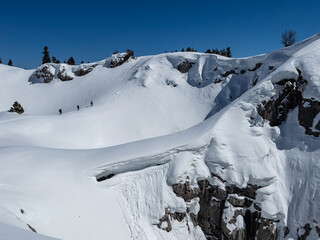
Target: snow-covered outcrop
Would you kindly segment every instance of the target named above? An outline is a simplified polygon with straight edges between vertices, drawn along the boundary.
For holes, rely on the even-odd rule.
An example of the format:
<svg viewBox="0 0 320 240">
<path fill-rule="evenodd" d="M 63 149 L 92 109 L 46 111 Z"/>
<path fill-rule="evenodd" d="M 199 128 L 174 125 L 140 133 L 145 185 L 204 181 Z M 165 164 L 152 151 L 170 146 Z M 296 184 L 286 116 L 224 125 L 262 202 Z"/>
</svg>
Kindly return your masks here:
<svg viewBox="0 0 320 240">
<path fill-rule="evenodd" d="M 76 66 L 61 64 L 44 64 L 36 70 L 26 70 L 0 65 L 0 222 L 31 231 L 31 227 L 39 233 L 65 240 L 111 239 L 318 239 L 320 235 L 320 184 L 319 180 L 320 164 L 320 35 L 318 34 L 298 44 L 263 55 L 239 59 L 231 59 L 216 55 L 190 52 L 164 54 L 124 60 L 124 56 L 119 53 L 101 62 Z M 8 112 L 13 101 L 18 101 L 25 109 L 21 115 Z M 58 108 L 63 109 L 63 115 L 58 115 Z"/>
<path fill-rule="evenodd" d="M 58 79 L 62 81 L 68 81 L 72 80 L 76 77 L 80 77 L 85 75 L 91 72 L 96 66 L 100 64 L 100 65 L 103 63 L 86 64 L 82 64 L 78 66 L 74 66 L 66 64 L 47 63 L 42 65 L 36 69 L 29 79 L 29 82 L 34 83 L 48 83 L 55 79 Z"/>
</svg>

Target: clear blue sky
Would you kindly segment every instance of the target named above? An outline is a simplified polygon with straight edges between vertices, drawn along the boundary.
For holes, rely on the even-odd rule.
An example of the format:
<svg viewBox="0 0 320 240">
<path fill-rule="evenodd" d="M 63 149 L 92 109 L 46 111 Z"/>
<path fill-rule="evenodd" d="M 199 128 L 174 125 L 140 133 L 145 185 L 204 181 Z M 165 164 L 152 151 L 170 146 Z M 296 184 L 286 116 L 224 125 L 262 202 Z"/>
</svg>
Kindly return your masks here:
<svg viewBox="0 0 320 240">
<path fill-rule="evenodd" d="M 81 61 L 98 61 L 111 55 L 115 50 L 123 51 L 129 48 L 135 51 L 136 56 L 155 54 L 191 46 L 203 53 L 208 48 L 223 48 L 230 46 L 234 57 L 244 57 L 272 51 L 281 47 L 280 40 L 281 33 L 286 29 L 294 29 L 297 33 L 297 40 L 300 41 L 317 33 L 320 29 L 320 0 L 301 1 L 295 0 L 248 1 L 244 0 L 224 1 L 205 0 L 193 1 L 165 1 L 101 1 L 97 0 L 85 1 L 64 1 L 54 0 L 42 1 L 28 0 L 11 1 L 1 1 L 0 12 L 0 56 L 5 64 L 11 58 L 15 66 L 30 68 L 34 68 L 42 64 L 42 52 L 45 45 L 49 47 L 50 55 L 64 61 L 73 56 L 77 63 Z"/>
</svg>

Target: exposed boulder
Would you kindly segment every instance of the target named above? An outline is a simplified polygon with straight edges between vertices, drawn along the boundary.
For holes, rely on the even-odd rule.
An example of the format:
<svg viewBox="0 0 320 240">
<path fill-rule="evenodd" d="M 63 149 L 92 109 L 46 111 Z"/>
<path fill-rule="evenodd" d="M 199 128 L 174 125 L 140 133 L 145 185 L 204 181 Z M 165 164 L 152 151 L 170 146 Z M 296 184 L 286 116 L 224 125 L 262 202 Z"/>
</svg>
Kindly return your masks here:
<svg viewBox="0 0 320 240">
<path fill-rule="evenodd" d="M 159 223 L 157 224 L 158 228 L 166 231 L 169 232 L 173 229 L 172 228 L 171 222 L 169 217 L 170 215 L 170 213 L 167 207 L 165 210 L 165 215 L 161 218 L 159 219 Z"/>
<path fill-rule="evenodd" d="M 235 240 L 233 239 L 241 240 L 245 240 L 246 238 L 246 233 L 243 212 L 242 208 L 236 208 L 230 204 L 226 202 L 222 217 L 222 227 L 223 235 L 224 235 L 226 239 Z"/>
<path fill-rule="evenodd" d="M 259 227 L 256 233 L 256 239 L 261 239 L 276 240 L 277 238 L 276 226 L 274 221 L 272 220 L 261 217 L 260 216 L 259 223 Z"/>
<path fill-rule="evenodd" d="M 9 112 L 15 112 L 19 114 L 25 113 L 24 112 L 24 110 L 22 106 L 16 101 L 15 101 L 13 105 L 10 109 Z"/>
<path fill-rule="evenodd" d="M 314 122 L 316 117 L 320 112 L 320 102 L 310 99 L 302 99 L 301 104 L 300 102 L 299 109 L 298 118 L 300 125 L 304 127 L 306 129 L 305 133 L 309 135 L 313 135 L 317 137 L 319 137 L 320 133 L 320 120 L 317 121 L 319 122 Z M 314 125 L 314 130 L 313 128 Z"/>
<path fill-rule="evenodd" d="M 73 73 L 77 76 L 83 76 L 89 73 L 93 70 L 93 67 L 89 67 L 87 68 L 80 68 L 76 71 Z"/>
<path fill-rule="evenodd" d="M 286 120 L 289 110 L 293 109 L 298 107 L 298 118 L 299 124 L 305 128 L 305 133 L 316 137 L 320 137 L 320 119 L 317 118 L 317 116 L 320 112 L 320 102 L 313 99 L 307 99 L 303 98 L 303 92 L 308 81 L 304 79 L 301 74 L 301 71 L 297 69 L 299 76 L 297 80 L 293 79 L 284 79 L 276 83 L 277 92 L 273 98 L 268 101 L 263 102 L 258 108 L 259 115 L 270 122 L 270 126 L 279 126 Z"/>
<path fill-rule="evenodd" d="M 227 200 L 229 203 L 235 207 L 244 207 L 245 203 L 245 199 L 243 198 L 241 198 L 233 196 L 230 195 Z"/>
<path fill-rule="evenodd" d="M 304 224 L 306 225 L 297 229 L 297 233 L 298 237 L 297 240 L 306 240 L 309 235 L 311 230 L 313 229 L 311 228 L 309 223 L 306 223 L 308 224 Z"/>
<path fill-rule="evenodd" d="M 277 98 L 262 103 L 258 108 L 258 113 L 265 119 L 269 120 L 271 126 L 277 126 L 282 124 L 286 120 L 288 113 L 290 109 L 294 109 L 296 107 L 301 103 L 302 99 L 302 93 L 304 88 L 307 81 L 300 76 L 299 76 L 298 80 L 292 79 L 284 79 L 275 84 L 282 86 L 282 90 L 280 90 L 278 94 L 276 94 Z"/>
<path fill-rule="evenodd" d="M 185 201 L 189 201 L 197 196 L 199 192 L 199 189 L 197 188 L 192 188 L 190 184 L 190 182 L 186 181 L 188 182 L 183 183 L 175 184 L 172 185 L 173 191 L 178 197 L 182 197 Z"/>
<path fill-rule="evenodd" d="M 249 184 L 248 184 L 246 188 L 240 188 L 234 185 L 231 185 L 226 187 L 229 194 L 238 194 L 240 196 L 244 196 L 248 197 L 252 199 L 255 199 L 256 195 L 256 191 L 260 188 L 262 188 L 257 185 Z"/>
<path fill-rule="evenodd" d="M 126 50 L 126 52 L 122 53 L 117 53 L 112 55 L 112 60 L 110 62 L 110 68 L 113 68 L 121 65 L 131 58 L 134 58 L 134 52 L 131 50 Z"/>
<path fill-rule="evenodd" d="M 250 69 L 247 70 L 249 71 L 255 71 L 261 67 L 263 63 L 260 62 L 256 64 L 254 68 Z"/>
<path fill-rule="evenodd" d="M 54 78 L 55 69 L 53 67 L 46 64 L 37 69 L 32 75 L 29 80 L 29 81 L 34 82 L 42 82 L 47 83 L 51 82 Z M 33 79 L 35 78 L 37 80 L 31 80 L 33 77 Z"/>
<path fill-rule="evenodd" d="M 73 77 L 72 77 L 68 75 L 67 76 L 66 70 L 63 66 L 61 70 L 60 69 L 57 75 L 58 78 L 62 81 L 68 81 L 73 80 Z"/>
<path fill-rule="evenodd" d="M 173 220 L 177 220 L 178 222 L 182 222 L 186 217 L 187 214 L 184 212 L 181 213 L 177 212 L 171 213 L 167 207 L 165 210 L 165 213 L 163 217 L 159 219 L 159 223 L 157 225 L 158 228 L 166 231 L 169 232 L 172 230 L 172 226 L 171 221 Z"/>
<path fill-rule="evenodd" d="M 220 76 L 225 77 L 226 77 L 232 74 L 236 74 L 236 72 L 233 68 L 232 70 L 227 71 Z"/>
<path fill-rule="evenodd" d="M 196 63 L 190 62 L 187 60 L 185 60 L 185 61 L 181 63 L 177 66 L 177 70 L 181 72 L 182 73 L 187 73 L 193 65 L 194 64 Z"/>
</svg>

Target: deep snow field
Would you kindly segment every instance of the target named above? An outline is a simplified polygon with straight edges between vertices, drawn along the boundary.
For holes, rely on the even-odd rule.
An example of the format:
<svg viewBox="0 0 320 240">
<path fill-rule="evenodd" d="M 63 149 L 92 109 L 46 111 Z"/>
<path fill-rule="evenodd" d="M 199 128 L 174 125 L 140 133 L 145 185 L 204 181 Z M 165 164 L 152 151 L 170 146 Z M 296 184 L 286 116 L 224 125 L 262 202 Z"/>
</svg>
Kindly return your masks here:
<svg viewBox="0 0 320 240">
<path fill-rule="evenodd" d="M 263 55 L 238 59 L 209 54 L 190 52 L 171 53 L 133 58 L 114 68 L 110 68 L 111 60 L 117 60 L 124 55 L 118 54 L 99 62 L 74 66 L 63 64 L 46 64 L 30 71 L 0 64 L 0 239 L 52 239 L 75 240 L 136 239 L 251 239 L 299 239 L 320 239 L 320 231 L 320 35 L 318 34 L 298 44 Z M 54 78 L 47 83 L 42 77 L 36 78 L 35 71 L 41 72 L 45 68 Z M 23 115 L 8 111 L 14 102 L 18 101 L 24 109 Z M 179 71 L 179 66 L 187 61 L 192 64 L 186 72 Z M 89 73 L 77 77 L 76 70 L 92 68 Z M 58 74 L 73 77 L 68 81 L 61 81 Z M 200 187 L 204 180 L 209 184 L 206 188 Z M 231 198 L 243 203 L 233 203 Z"/>
</svg>

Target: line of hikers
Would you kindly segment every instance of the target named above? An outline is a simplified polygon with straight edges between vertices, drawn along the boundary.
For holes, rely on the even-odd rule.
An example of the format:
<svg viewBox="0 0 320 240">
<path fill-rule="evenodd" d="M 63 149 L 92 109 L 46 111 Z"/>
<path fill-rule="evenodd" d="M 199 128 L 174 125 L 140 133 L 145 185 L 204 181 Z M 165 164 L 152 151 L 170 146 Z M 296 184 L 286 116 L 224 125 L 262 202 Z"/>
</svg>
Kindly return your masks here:
<svg viewBox="0 0 320 240">
<path fill-rule="evenodd" d="M 61 116 L 62 112 L 62 109 L 59 109 L 59 113 Z M 81 109 L 80 108 L 79 104 L 78 106 L 77 104 L 77 110 Z M 93 105 L 93 101 L 90 102 L 92 108 Z"/>
</svg>

